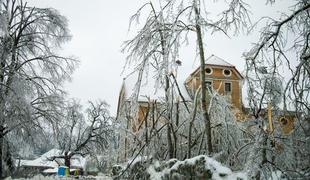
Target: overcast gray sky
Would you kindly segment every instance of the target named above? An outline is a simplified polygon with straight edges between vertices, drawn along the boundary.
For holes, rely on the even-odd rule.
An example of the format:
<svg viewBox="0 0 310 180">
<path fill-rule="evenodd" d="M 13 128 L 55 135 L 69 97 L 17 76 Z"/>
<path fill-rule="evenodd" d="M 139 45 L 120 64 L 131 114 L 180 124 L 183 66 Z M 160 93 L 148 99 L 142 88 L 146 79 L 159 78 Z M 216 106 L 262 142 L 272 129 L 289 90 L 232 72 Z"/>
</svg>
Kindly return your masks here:
<svg viewBox="0 0 310 180">
<path fill-rule="evenodd" d="M 63 53 L 69 55 L 74 55 L 81 61 L 78 69 L 74 72 L 72 82 L 66 84 L 66 88 L 69 93 L 69 97 L 78 98 L 84 104 L 89 100 L 104 99 L 111 105 L 111 114 L 115 115 L 120 87 L 122 82 L 123 76 L 121 72 L 125 62 L 126 55 L 120 52 L 122 42 L 128 39 L 128 29 L 129 19 L 144 2 L 149 2 L 146 0 L 90 0 L 86 1 L 76 0 L 28 0 L 29 4 L 38 7 L 51 7 L 56 9 L 69 20 L 69 28 L 73 37 L 71 41 L 64 46 Z M 230 39 L 222 35 L 212 34 L 214 35 L 207 34 L 204 40 L 207 48 L 206 52 L 206 57 L 214 54 L 226 60 L 237 67 L 238 70 L 242 72 L 244 68 L 244 59 L 242 59 L 242 53 L 250 48 L 251 43 L 258 39 L 257 33 L 249 36 L 241 35 L 237 37 L 233 36 Z M 278 17 L 281 11 L 287 11 L 289 4 L 293 1 L 287 0 L 280 0 L 276 6 L 271 7 L 265 5 L 265 0 L 249 0 L 254 21 L 260 17 L 268 15 Z M 182 65 L 179 69 L 179 77 L 184 79 L 193 68 L 195 59 L 195 48 L 187 48 L 187 50 L 181 54 Z"/>
</svg>

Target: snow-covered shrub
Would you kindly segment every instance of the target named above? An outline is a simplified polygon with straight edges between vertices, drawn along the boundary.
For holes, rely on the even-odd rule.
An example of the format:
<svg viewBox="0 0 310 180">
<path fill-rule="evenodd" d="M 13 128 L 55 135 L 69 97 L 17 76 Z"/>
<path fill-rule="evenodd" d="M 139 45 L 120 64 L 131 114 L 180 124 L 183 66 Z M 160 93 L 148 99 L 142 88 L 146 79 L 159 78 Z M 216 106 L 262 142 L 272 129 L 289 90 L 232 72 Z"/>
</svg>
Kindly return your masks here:
<svg viewBox="0 0 310 180">
<path fill-rule="evenodd" d="M 248 178 L 245 173 L 236 172 L 232 172 L 232 170 L 224 166 L 220 163 L 213 159 L 205 155 L 201 155 L 193 158 L 182 161 L 175 159 L 171 159 L 167 161 L 154 161 L 151 159 L 145 159 L 140 158 L 134 161 L 128 169 L 123 174 L 125 175 L 121 178 L 134 179 L 149 179 L 154 180 L 193 179 L 232 179 L 244 180 Z"/>
<path fill-rule="evenodd" d="M 158 180 L 163 179 L 163 180 L 178 179 L 241 179 L 247 179 L 245 173 L 234 173 L 228 168 L 222 165 L 218 162 L 211 158 L 204 155 L 200 155 L 193 158 L 184 160 L 185 161 L 172 160 L 165 162 L 161 165 L 157 164 L 150 166 L 147 170 L 150 175 L 150 179 Z M 162 169 L 161 166 L 166 167 Z"/>
</svg>

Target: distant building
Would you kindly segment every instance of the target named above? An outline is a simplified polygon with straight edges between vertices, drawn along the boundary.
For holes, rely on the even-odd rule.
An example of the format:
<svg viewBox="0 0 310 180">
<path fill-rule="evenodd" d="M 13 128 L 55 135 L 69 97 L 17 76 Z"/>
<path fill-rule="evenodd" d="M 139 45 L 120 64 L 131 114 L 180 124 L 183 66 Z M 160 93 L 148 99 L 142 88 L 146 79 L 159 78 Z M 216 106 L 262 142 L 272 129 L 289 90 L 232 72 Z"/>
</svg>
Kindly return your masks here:
<svg viewBox="0 0 310 180">
<path fill-rule="evenodd" d="M 128 123 L 128 129 L 130 129 L 134 132 L 138 131 L 141 127 L 142 122 L 144 118 L 144 115 L 148 109 L 149 102 L 157 103 L 152 105 L 157 107 L 154 108 L 159 109 L 160 102 L 164 101 L 165 97 L 165 90 L 161 87 L 156 88 L 157 85 L 154 79 L 153 72 L 147 74 L 147 78 L 144 78 L 141 83 L 141 87 L 139 89 L 139 94 L 137 100 L 139 105 L 138 110 L 139 111 L 132 114 L 134 109 L 132 101 L 134 97 L 137 92 L 136 88 L 136 84 L 138 77 L 137 73 L 131 75 L 124 79 L 119 95 L 118 105 L 117 110 L 117 119 L 126 118 L 130 120 Z M 184 81 L 178 81 L 178 85 L 184 100 L 190 102 L 192 100 L 185 86 Z M 176 98 L 181 101 L 182 100 L 179 94 L 176 94 Z"/>
<path fill-rule="evenodd" d="M 57 174 L 58 168 L 60 166 L 64 165 L 64 160 L 60 158 L 56 158 L 55 160 L 51 160 L 52 157 L 61 155 L 62 151 L 58 149 L 51 149 L 51 150 L 43 154 L 39 157 L 33 160 L 16 160 L 16 164 L 18 172 L 18 174 L 22 174 L 25 175 L 30 176 L 38 174 L 43 174 L 47 175 L 52 174 Z M 77 169 L 84 169 L 86 161 L 86 158 L 80 156 L 76 156 L 76 157 L 71 158 L 71 167 L 70 167 L 72 170 Z"/>
<path fill-rule="evenodd" d="M 142 85 L 139 90 L 139 94 L 138 99 L 139 105 L 137 114 L 133 115 L 131 110 L 133 109 L 131 101 L 136 92 L 136 84 L 138 75 L 134 74 L 124 79 L 119 96 L 117 114 L 117 119 L 123 117 L 132 118 L 128 124 L 128 128 L 135 132 L 140 129 L 143 123 L 144 115 L 148 108 L 149 100 L 156 102 L 157 107 L 160 101 L 163 101 L 165 97 L 165 93 L 163 88 L 155 88 L 156 84 L 151 72 L 147 79 L 143 79 Z M 235 66 L 216 56 L 213 55 L 206 60 L 205 74 L 206 72 L 206 82 L 208 89 L 215 89 L 219 94 L 227 96 L 234 108 L 238 112 L 242 112 L 243 105 L 242 104 L 242 86 L 243 78 L 242 76 Z M 194 94 L 200 85 L 200 70 L 198 66 L 186 79 L 185 81 L 178 80 L 178 86 L 185 101 L 192 102 Z M 178 101 L 183 101 L 177 91 L 176 96 Z"/>
</svg>

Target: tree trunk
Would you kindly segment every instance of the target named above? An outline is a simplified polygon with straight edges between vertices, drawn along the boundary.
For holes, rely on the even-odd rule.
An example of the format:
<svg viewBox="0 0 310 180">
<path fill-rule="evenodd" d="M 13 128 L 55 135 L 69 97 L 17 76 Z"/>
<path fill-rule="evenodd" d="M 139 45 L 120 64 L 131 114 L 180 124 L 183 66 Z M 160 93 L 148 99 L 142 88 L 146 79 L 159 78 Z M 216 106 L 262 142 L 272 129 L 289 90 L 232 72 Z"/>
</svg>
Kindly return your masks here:
<svg viewBox="0 0 310 180">
<path fill-rule="evenodd" d="M 149 117 L 147 116 L 149 116 L 150 108 L 150 102 L 148 102 L 148 105 L 146 113 L 144 114 L 144 118 L 145 132 L 145 144 L 148 144 L 149 140 L 148 133 L 148 121 Z"/>
<path fill-rule="evenodd" d="M 3 171 L 4 173 L 3 168 L 3 143 L 4 145 L 3 141 L 4 143 L 3 130 L 3 126 L 1 126 L 0 129 L 0 179 L 4 178 L 3 177 Z"/>
<path fill-rule="evenodd" d="M 174 157 L 177 157 L 177 151 L 178 139 L 177 134 L 176 134 L 179 127 L 178 128 L 179 124 L 179 111 L 180 113 L 179 108 L 179 100 L 177 100 L 176 105 L 176 121 L 175 126 L 176 124 L 176 130 L 174 132 L 174 138 L 175 136 L 174 140 L 175 138 L 174 145 Z"/>
<path fill-rule="evenodd" d="M 71 164 L 70 161 L 71 157 L 67 155 L 65 155 L 64 159 L 65 163 L 65 167 L 66 166 L 70 169 Z"/>
<path fill-rule="evenodd" d="M 187 158 L 191 158 L 191 145 L 192 143 L 191 141 L 192 137 L 191 139 L 192 135 L 192 128 L 194 123 L 195 117 L 196 119 L 197 108 L 198 96 L 201 90 L 201 86 L 200 89 L 199 87 L 195 93 L 194 100 L 194 108 L 191 121 L 190 120 L 188 135 L 188 145 Z"/>
<path fill-rule="evenodd" d="M 268 136 L 264 131 L 263 134 L 264 132 L 263 137 L 263 144 L 262 157 L 262 161 L 261 165 L 263 166 L 264 164 L 268 162 L 267 155 L 267 147 L 268 143 L 267 145 Z"/>
<path fill-rule="evenodd" d="M 6 165 L 7 169 L 7 172 L 3 174 L 5 174 L 6 177 L 7 173 L 10 174 L 12 174 L 13 173 L 15 168 L 15 164 L 13 159 L 12 154 L 11 152 L 9 143 L 7 141 L 3 141 L 5 142 L 3 143 L 5 147 L 5 154 L 3 158 L 4 161 L 2 162 Z"/>
<path fill-rule="evenodd" d="M 1 85 L 0 86 L 0 179 L 2 179 L 3 175 L 3 153 L 4 135 L 4 97 L 5 86 Z M 4 80 L 5 75 L 6 61 L 7 56 L 7 52 L 9 52 L 9 50 L 4 47 L 6 47 L 4 44 L 3 49 L 1 49 L 2 52 L 0 58 L 0 82 L 1 84 L 5 84 L 5 78 Z M 6 36 L 2 36 L 5 38 L 6 38 Z M 0 6 L 1 8 L 1 4 Z M 0 1 L 1 3 L 1 0 Z"/>
<path fill-rule="evenodd" d="M 174 158 L 174 151 L 171 134 L 172 130 L 171 129 L 171 116 L 169 102 L 169 83 L 168 74 L 166 77 L 166 86 L 165 90 L 166 102 L 167 121 L 168 121 L 167 124 L 167 133 L 168 149 L 168 155 L 169 155 L 168 157 L 169 159 Z"/>
<path fill-rule="evenodd" d="M 207 92 L 206 88 L 205 79 L 205 61 L 203 44 L 202 37 L 201 27 L 199 23 L 199 11 L 196 2 L 196 0 L 194 6 L 196 23 L 195 25 L 196 29 L 197 41 L 199 47 L 200 65 L 200 72 L 201 92 L 201 104 L 203 116 L 205 123 L 206 132 L 207 138 L 207 145 L 208 155 L 210 155 L 213 151 L 212 144 L 211 139 L 212 141 L 211 134 L 211 124 L 209 115 L 207 111 L 206 96 L 206 92 Z"/>
<path fill-rule="evenodd" d="M 4 130 L 5 132 L 4 121 L 4 107 L 2 95 L 1 89 L 1 85 L 0 88 L 0 94 L 1 92 L 0 97 L 0 179 L 2 179 L 4 171 L 3 170 L 3 162 L 4 146 L 4 138 L 5 134 Z"/>
<path fill-rule="evenodd" d="M 169 90 L 170 86 L 169 79 L 169 69 L 168 56 L 166 46 L 166 42 L 165 37 L 163 31 L 159 30 L 160 37 L 161 41 L 161 45 L 163 58 L 163 63 L 165 63 L 165 92 L 166 110 L 167 113 L 166 117 L 168 122 L 167 123 L 167 135 L 168 147 L 168 151 L 169 159 L 173 158 L 174 151 L 173 149 L 173 145 L 171 135 L 171 117 L 169 101 Z"/>
</svg>

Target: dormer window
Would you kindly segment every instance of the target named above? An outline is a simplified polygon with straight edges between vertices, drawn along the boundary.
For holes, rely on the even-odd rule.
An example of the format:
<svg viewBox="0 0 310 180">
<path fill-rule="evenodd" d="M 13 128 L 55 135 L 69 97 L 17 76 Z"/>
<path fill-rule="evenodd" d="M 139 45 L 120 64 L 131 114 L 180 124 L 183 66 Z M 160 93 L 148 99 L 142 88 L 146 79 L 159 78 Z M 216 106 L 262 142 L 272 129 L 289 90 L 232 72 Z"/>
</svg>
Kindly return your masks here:
<svg viewBox="0 0 310 180">
<path fill-rule="evenodd" d="M 207 75 L 211 75 L 213 71 L 212 68 L 208 67 L 206 69 L 206 73 Z"/>
<path fill-rule="evenodd" d="M 228 69 L 224 69 L 223 71 L 223 75 L 226 77 L 230 77 L 232 73 L 231 70 Z"/>
</svg>

